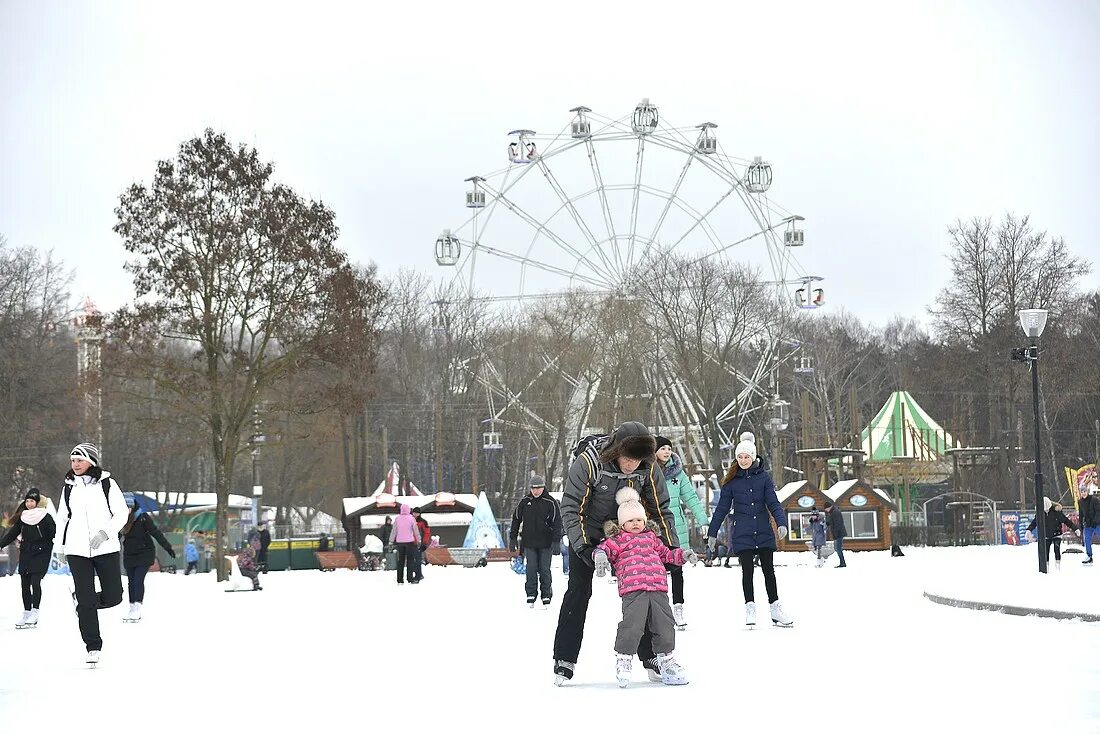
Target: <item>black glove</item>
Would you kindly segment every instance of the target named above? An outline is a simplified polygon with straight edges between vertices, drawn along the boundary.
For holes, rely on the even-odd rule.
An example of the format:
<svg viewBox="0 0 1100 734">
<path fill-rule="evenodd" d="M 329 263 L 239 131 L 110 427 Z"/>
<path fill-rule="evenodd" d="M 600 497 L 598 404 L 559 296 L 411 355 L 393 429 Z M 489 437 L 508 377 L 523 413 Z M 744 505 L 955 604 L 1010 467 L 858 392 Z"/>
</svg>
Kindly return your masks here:
<svg viewBox="0 0 1100 734">
<path fill-rule="evenodd" d="M 584 545 L 578 550 L 574 549 L 575 555 L 585 564 L 590 568 L 594 568 L 594 562 L 592 558 L 592 554 L 595 546 Z"/>
<path fill-rule="evenodd" d="M 172 550 L 168 550 L 167 552 L 170 557 L 174 559 L 176 558 L 176 553 Z"/>
</svg>

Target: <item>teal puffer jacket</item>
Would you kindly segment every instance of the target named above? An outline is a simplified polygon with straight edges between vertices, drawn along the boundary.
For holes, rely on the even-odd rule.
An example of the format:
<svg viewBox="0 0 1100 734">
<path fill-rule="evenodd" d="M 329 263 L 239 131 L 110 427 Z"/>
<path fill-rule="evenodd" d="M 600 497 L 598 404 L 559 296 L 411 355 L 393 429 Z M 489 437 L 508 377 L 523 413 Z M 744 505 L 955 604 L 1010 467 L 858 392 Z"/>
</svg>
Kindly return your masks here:
<svg viewBox="0 0 1100 734">
<path fill-rule="evenodd" d="M 676 530 L 681 548 L 690 548 L 687 524 L 683 504 L 687 506 L 695 518 L 696 524 L 705 527 L 709 524 L 705 509 L 690 479 L 684 470 L 682 461 L 679 456 L 673 453 L 667 463 L 662 466 L 669 498 L 669 506 L 674 518 Z"/>
</svg>

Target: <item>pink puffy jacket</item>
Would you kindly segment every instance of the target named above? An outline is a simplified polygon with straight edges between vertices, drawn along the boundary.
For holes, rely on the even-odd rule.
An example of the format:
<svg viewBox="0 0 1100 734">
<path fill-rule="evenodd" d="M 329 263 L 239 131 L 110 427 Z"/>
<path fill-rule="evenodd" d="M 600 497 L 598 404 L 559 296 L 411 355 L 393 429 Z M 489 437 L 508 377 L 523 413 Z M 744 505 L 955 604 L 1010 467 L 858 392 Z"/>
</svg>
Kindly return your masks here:
<svg viewBox="0 0 1100 734">
<path fill-rule="evenodd" d="M 622 530 L 601 542 L 598 547 L 604 550 L 615 570 L 620 597 L 638 591 L 655 591 L 668 593 L 665 563 L 683 565 L 685 561 L 682 549 L 669 549 L 652 530 L 647 529 L 640 533 L 632 534 Z"/>
<path fill-rule="evenodd" d="M 417 526 L 416 520 L 411 514 L 411 508 L 407 505 L 401 505 L 399 515 L 394 522 L 390 537 L 389 542 L 394 544 L 401 543 L 412 543 L 421 544 L 421 535 Z"/>
</svg>

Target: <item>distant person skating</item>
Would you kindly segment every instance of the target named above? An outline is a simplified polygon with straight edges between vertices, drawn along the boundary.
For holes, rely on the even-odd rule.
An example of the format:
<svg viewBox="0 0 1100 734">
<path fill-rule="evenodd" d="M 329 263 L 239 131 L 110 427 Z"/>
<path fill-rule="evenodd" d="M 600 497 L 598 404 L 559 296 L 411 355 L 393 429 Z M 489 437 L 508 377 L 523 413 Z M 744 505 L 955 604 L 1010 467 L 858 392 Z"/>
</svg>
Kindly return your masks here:
<svg viewBox="0 0 1100 734">
<path fill-rule="evenodd" d="M 1081 488 L 1078 504 L 1080 525 L 1087 557 L 1083 562 L 1086 566 L 1093 563 L 1092 541 L 1094 537 L 1100 539 L 1100 497 L 1095 494 L 1090 494 L 1088 488 Z"/>
<path fill-rule="evenodd" d="M 392 530 L 388 543 L 396 545 L 398 554 L 397 569 L 397 582 L 400 586 L 405 583 L 406 570 L 410 584 L 419 584 L 416 560 L 418 548 L 422 541 L 416 521 L 412 514 L 409 506 L 402 504 L 400 508 L 400 513 L 392 526 Z"/>
<path fill-rule="evenodd" d="M 80 443 L 70 452 L 70 464 L 56 515 L 61 537 L 61 552 L 67 559 L 74 583 L 80 632 L 87 651 L 86 661 L 93 666 L 98 664 L 103 643 L 97 610 L 113 607 L 121 603 L 123 598 L 120 557 L 121 547 L 119 535 L 129 516 L 123 494 L 115 479 L 99 465 L 99 449 L 91 443 Z M 101 590 L 97 593 L 94 585 L 98 576 Z"/>
<path fill-rule="evenodd" d="M 190 538 L 185 542 L 184 553 L 187 567 L 184 575 L 190 575 L 193 571 L 197 573 L 197 568 L 200 557 L 199 551 L 194 538 Z"/>
<path fill-rule="evenodd" d="M 382 526 L 380 526 L 378 536 L 384 547 L 388 547 L 390 545 L 393 526 L 391 517 L 387 515 Z"/>
<path fill-rule="evenodd" d="M 843 541 L 847 536 L 847 531 L 842 511 L 832 501 L 826 501 L 825 508 L 829 529 L 833 537 L 834 543 L 834 549 L 838 557 L 838 561 L 837 568 L 842 568 L 847 566 L 843 552 Z"/>
<path fill-rule="evenodd" d="M 754 559 L 759 558 L 765 581 L 773 624 L 788 628 L 794 623 L 785 613 L 780 604 L 772 558 L 776 549 L 776 539 L 769 520 L 769 512 L 777 525 L 779 537 L 784 539 L 788 535 L 787 518 L 777 498 L 773 480 L 757 459 L 755 441 L 752 433 L 745 433 L 735 449 L 735 462 L 729 468 L 722 482 L 720 498 L 708 534 L 708 544 L 713 547 L 717 544 L 717 535 L 726 516 L 732 511 L 734 519 L 730 550 L 737 556 L 742 573 L 742 581 L 746 610 L 746 625 L 751 627 L 756 625 L 756 608 L 754 600 Z"/>
<path fill-rule="evenodd" d="M 548 608 L 552 600 L 551 560 L 553 555 L 553 546 L 561 535 L 561 514 L 559 505 L 545 490 L 545 482 L 542 476 L 532 475 L 529 481 L 529 492 L 517 505 L 513 513 L 509 537 L 510 549 L 513 553 L 518 552 L 523 554 L 526 566 L 525 592 L 527 606 L 533 608 L 541 593 L 542 608 Z"/>
<path fill-rule="evenodd" d="M 416 550 L 415 569 L 416 567 L 416 581 L 424 581 L 423 567 L 425 563 L 425 559 L 424 555 L 431 542 L 431 529 L 426 519 L 422 517 L 421 508 L 412 508 L 412 514 L 416 522 L 421 541 Z"/>
<path fill-rule="evenodd" d="M 669 497 L 669 507 L 674 519 L 679 546 L 684 549 L 691 549 L 688 527 L 683 507 L 687 506 L 699 526 L 705 527 L 710 524 L 704 506 L 686 472 L 681 458 L 672 451 L 671 441 L 663 436 L 655 436 L 657 448 L 655 457 L 664 474 L 666 487 Z M 686 629 L 684 614 L 684 578 L 682 564 L 669 566 L 668 570 L 671 578 L 673 613 L 678 629 Z"/>
<path fill-rule="evenodd" d="M 816 557 L 815 567 L 820 568 L 824 566 L 825 562 L 824 552 L 826 543 L 826 520 L 825 515 L 813 507 L 810 512 L 808 519 L 811 533 L 811 545 Z"/>
<path fill-rule="evenodd" d="M 271 535 L 266 522 L 260 522 L 258 526 L 258 531 L 259 549 L 257 552 L 257 567 L 259 572 L 266 574 L 268 569 L 268 549 L 271 543 Z"/>
<path fill-rule="evenodd" d="M 1056 568 L 1060 568 L 1061 554 L 1061 543 L 1062 525 L 1072 528 L 1079 536 L 1081 532 L 1063 512 L 1063 507 L 1060 503 L 1052 502 L 1047 496 L 1043 499 L 1046 516 L 1045 525 L 1047 538 L 1046 555 L 1048 563 L 1052 545 L 1054 550 Z M 1029 541 L 1034 541 L 1033 532 L 1037 526 L 1038 518 L 1034 518 L 1025 530 Z"/>
<path fill-rule="evenodd" d="M 123 621 L 136 622 L 141 620 L 145 589 L 145 578 L 155 559 L 154 539 L 174 559 L 176 555 L 173 548 L 148 514 L 144 513 L 137 503 L 133 492 L 124 492 L 124 498 L 129 511 L 127 521 L 122 530 L 122 558 L 128 581 L 128 596 L 131 604 Z"/>
<path fill-rule="evenodd" d="M 629 686 L 632 676 L 632 659 L 646 630 L 652 635 L 652 649 L 656 655 L 662 682 L 669 685 L 682 685 L 688 683 L 686 675 L 674 657 L 676 621 L 669 604 L 666 565 L 682 566 L 686 560 L 694 564 L 698 559 L 692 551 L 686 558 L 682 548 L 668 548 L 658 537 L 656 524 L 648 520 L 636 489 L 626 487 L 616 493 L 618 523 L 609 520 L 604 525 L 605 538 L 597 547 L 593 554 L 596 575 L 602 577 L 607 573 L 608 565 L 615 569 L 622 605 L 623 617 L 619 624 L 614 646 L 616 654 L 616 677 L 619 687 Z"/>
<path fill-rule="evenodd" d="M 21 549 L 19 571 L 24 612 L 19 621 L 15 624 L 16 629 L 33 628 L 37 626 L 42 595 L 41 582 L 48 571 L 53 549 L 56 526 L 55 521 L 46 508 L 38 489 L 32 487 L 13 514 L 10 525 L 0 538 L 0 548 L 10 545 L 18 539 Z"/>
<path fill-rule="evenodd" d="M 617 518 L 616 491 L 628 486 L 638 492 L 648 517 L 656 522 L 661 541 L 671 548 L 678 547 L 663 474 L 655 465 L 655 439 L 644 424 L 634 421 L 622 423 L 609 437 L 599 437 L 582 443 L 566 474 L 561 511 L 563 526 L 569 538 L 570 570 L 568 585 L 562 600 L 554 642 L 555 685 L 562 685 L 573 676 L 582 641 L 588 606 L 591 597 L 594 571 L 593 549 L 604 539 L 604 522 Z M 660 680 L 661 672 L 652 647 L 652 634 L 647 630 L 640 639 L 637 651 L 653 682 Z"/>
</svg>

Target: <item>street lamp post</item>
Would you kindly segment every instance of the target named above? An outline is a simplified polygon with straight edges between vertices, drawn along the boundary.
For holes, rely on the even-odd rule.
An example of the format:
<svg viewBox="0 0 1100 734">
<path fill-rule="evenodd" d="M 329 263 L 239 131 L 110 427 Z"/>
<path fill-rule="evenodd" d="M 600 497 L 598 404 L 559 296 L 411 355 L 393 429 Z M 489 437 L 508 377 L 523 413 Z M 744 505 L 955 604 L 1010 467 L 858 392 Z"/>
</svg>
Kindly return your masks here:
<svg viewBox="0 0 1100 734">
<path fill-rule="evenodd" d="M 260 468 L 259 463 L 261 447 L 267 440 L 261 429 L 262 423 L 258 411 L 254 409 L 253 414 L 253 432 L 250 439 L 252 464 L 252 508 L 253 528 L 258 527 L 260 520 L 260 504 L 262 500 L 263 488 L 260 477 Z"/>
<path fill-rule="evenodd" d="M 1043 508 L 1043 480 L 1041 466 L 1038 363 L 1040 351 L 1038 345 L 1038 340 L 1044 330 L 1048 313 L 1046 309 L 1021 309 L 1019 313 L 1020 324 L 1029 341 L 1029 347 L 1012 349 L 1012 360 L 1028 363 L 1031 373 L 1032 381 L 1035 451 L 1035 476 L 1036 528 L 1038 535 L 1039 571 L 1047 574 L 1047 541 L 1045 515 Z"/>
</svg>

